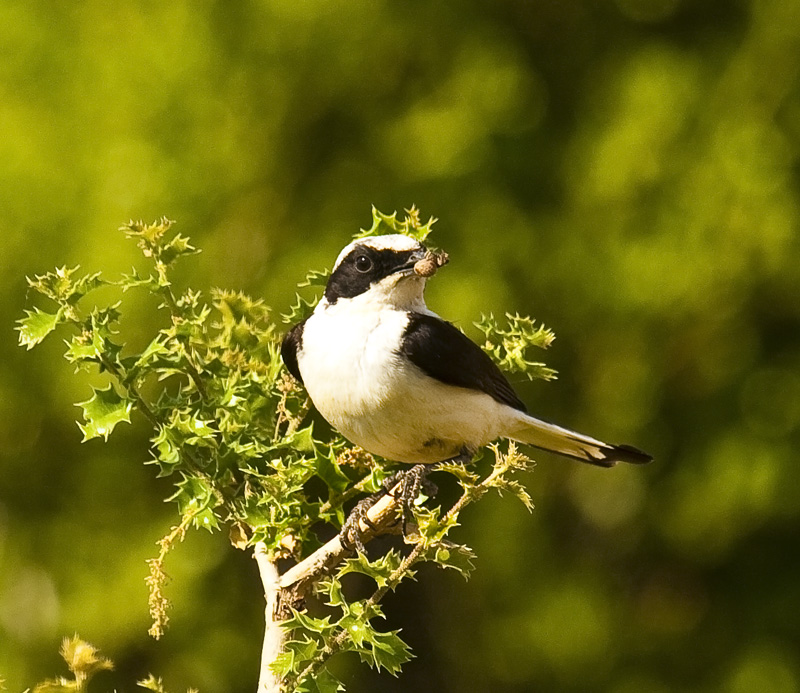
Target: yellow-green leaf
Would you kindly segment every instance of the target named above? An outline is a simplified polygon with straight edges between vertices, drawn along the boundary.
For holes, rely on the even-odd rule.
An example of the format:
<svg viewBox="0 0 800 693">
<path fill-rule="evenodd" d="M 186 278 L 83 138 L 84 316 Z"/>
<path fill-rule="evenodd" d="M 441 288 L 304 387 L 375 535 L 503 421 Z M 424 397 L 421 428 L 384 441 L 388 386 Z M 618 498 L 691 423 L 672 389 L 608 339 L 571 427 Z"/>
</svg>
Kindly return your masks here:
<svg viewBox="0 0 800 693">
<path fill-rule="evenodd" d="M 19 342 L 21 346 L 25 346 L 30 349 L 43 340 L 58 324 L 62 316 L 62 311 L 60 310 L 53 314 L 42 311 L 35 307 L 32 311 L 26 310 L 27 317 L 18 320 Z"/>
<path fill-rule="evenodd" d="M 85 424 L 78 424 L 84 435 L 84 441 L 101 436 L 106 439 L 119 422 L 130 422 L 130 412 L 132 408 L 132 402 L 118 394 L 110 384 L 106 389 L 99 389 L 95 388 L 93 397 L 76 405 L 82 408 L 84 413 Z"/>
</svg>

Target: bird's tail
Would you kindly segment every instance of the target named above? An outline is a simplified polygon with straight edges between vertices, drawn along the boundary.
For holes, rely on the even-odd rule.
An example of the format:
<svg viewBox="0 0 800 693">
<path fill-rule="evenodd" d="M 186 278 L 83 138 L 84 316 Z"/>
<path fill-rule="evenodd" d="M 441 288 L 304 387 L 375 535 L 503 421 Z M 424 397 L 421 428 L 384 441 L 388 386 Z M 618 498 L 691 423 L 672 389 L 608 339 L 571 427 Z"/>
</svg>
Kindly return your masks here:
<svg viewBox="0 0 800 693">
<path fill-rule="evenodd" d="M 557 454 L 602 467 L 611 467 L 620 462 L 636 464 L 645 464 L 652 460 L 651 456 L 632 446 L 626 445 L 611 445 L 590 437 L 535 418 L 528 415 L 522 415 L 518 423 L 505 435 L 512 439 Z"/>
</svg>

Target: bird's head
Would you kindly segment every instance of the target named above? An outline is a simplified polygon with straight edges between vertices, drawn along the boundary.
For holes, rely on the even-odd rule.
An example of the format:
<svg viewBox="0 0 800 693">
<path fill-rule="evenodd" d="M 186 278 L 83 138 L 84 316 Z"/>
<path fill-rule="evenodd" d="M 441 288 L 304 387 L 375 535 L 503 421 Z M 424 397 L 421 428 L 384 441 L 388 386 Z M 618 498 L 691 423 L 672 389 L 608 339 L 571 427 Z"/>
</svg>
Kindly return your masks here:
<svg viewBox="0 0 800 693">
<path fill-rule="evenodd" d="M 323 301 L 325 305 L 332 305 L 343 299 L 354 299 L 379 302 L 406 309 L 424 308 L 423 293 L 426 279 L 434 273 L 427 269 L 431 263 L 436 264 L 435 257 L 441 258 L 438 265 L 444 264 L 446 256 L 435 256 L 419 241 L 401 234 L 394 234 L 362 238 L 354 241 L 344 248 L 337 259 L 326 287 Z"/>
</svg>

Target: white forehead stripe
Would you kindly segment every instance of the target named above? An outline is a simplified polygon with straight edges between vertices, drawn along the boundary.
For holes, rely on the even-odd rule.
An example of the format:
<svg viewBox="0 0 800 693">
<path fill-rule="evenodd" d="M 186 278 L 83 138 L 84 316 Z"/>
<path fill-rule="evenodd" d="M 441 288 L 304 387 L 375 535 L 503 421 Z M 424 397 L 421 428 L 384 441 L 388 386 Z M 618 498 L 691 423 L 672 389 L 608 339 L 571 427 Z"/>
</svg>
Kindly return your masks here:
<svg viewBox="0 0 800 693">
<path fill-rule="evenodd" d="M 337 259 L 333 268 L 335 270 L 344 258 L 357 246 L 367 246 L 377 250 L 394 250 L 400 252 L 416 250 L 421 247 L 420 243 L 411 237 L 401 234 L 391 234 L 357 239 L 349 244 L 342 250 Z"/>
</svg>

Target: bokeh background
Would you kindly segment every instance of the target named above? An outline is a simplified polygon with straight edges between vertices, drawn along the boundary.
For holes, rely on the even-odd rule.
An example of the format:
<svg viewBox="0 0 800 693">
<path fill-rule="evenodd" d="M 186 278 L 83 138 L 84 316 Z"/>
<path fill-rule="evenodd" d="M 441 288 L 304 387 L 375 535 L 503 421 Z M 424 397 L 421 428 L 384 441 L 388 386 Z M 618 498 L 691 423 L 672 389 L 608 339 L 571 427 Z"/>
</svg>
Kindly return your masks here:
<svg viewBox="0 0 800 693">
<path fill-rule="evenodd" d="M 173 626 L 159 644 L 147 638 L 146 563 L 174 519 L 169 483 L 145 466 L 148 429 L 142 419 L 119 429 L 110 441 L 81 444 L 74 403 L 91 395 L 86 376 L 72 374 L 56 338 L 29 354 L 18 347 L 12 327 L 26 303 L 26 276 L 66 264 L 118 275 L 137 262 L 137 250 L 115 229 L 129 219 L 171 217 L 204 251 L 184 264 L 184 279 L 196 286 L 242 289 L 284 310 L 306 269 L 327 267 L 358 227 L 369 227 L 371 204 L 388 213 L 414 204 L 439 219 L 433 239 L 453 260 L 429 287 L 429 305 L 467 330 L 483 311 L 529 313 L 555 330 L 558 338 L 546 358 L 561 374 L 556 383 L 515 383 L 533 412 L 607 439 L 639 445 L 657 458 L 648 468 L 595 469 L 542 455 L 527 484 L 537 506 L 532 515 L 511 498 L 488 498 L 469 512 L 459 536 L 478 551 L 477 571 L 471 581 L 431 568 L 388 600 L 389 627 L 401 628 L 417 656 L 397 682 L 344 657 L 335 667 L 351 691 L 648 691 L 800 691 L 800 240 L 800 4 L 795 0 L 508 0 L 445 2 L 366 0 L 135 2 L 4 0 L 0 5 L 0 672 L 12 692 L 64 671 L 57 652 L 61 637 L 78 632 L 116 662 L 117 671 L 98 678 L 96 690 L 134 690 L 133 682 L 153 671 L 173 690 L 252 691 L 256 684 L 263 612 L 255 564 L 220 536 L 194 532 L 168 559 Z M 160 324 L 147 300 L 132 298 L 127 310 L 141 331 Z"/>
</svg>

